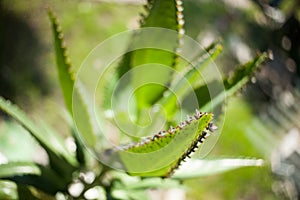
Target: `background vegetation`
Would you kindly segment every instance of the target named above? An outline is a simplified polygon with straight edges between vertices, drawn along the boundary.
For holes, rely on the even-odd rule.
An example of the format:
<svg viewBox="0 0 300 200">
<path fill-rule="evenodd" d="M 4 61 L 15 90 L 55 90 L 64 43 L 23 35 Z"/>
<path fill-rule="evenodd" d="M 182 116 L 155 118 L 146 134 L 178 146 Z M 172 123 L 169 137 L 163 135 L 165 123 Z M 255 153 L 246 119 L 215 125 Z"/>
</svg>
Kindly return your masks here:
<svg viewBox="0 0 300 200">
<path fill-rule="evenodd" d="M 220 58 L 216 60 L 217 65 L 222 67 L 225 73 L 230 72 L 236 64 L 241 64 L 254 57 L 256 51 L 273 50 L 274 60 L 265 65 L 248 86 L 228 104 L 225 125 L 218 143 L 207 158 L 213 158 L 221 156 L 238 156 L 264 158 L 266 162 L 266 166 L 259 168 L 245 168 L 223 174 L 206 177 L 186 181 L 188 199 L 299 199 L 299 161 L 299 114 L 299 62 L 300 14 L 298 0 L 256 1 L 241 0 L 237 1 L 224 0 L 220 1 L 184 1 L 185 8 L 184 12 L 186 33 L 205 45 L 220 37 L 223 42 L 224 50 Z M 50 5 L 59 17 L 64 32 L 70 55 L 75 68 L 79 66 L 91 49 L 101 41 L 114 34 L 128 29 L 132 29 L 138 26 L 138 15 L 143 10 L 140 1 L 113 2 L 99 1 L 34 1 L 15 1 L 1 0 L 0 5 L 0 42 L 1 46 L 0 59 L 0 95 L 10 99 L 24 109 L 32 116 L 36 118 L 47 113 L 45 121 L 63 133 L 68 129 L 61 114 L 53 112 L 63 107 L 63 100 L 56 77 L 54 53 L 50 25 L 45 7 Z M 0 163 L 6 160 L 29 161 L 33 160 L 44 163 L 43 153 L 33 139 L 26 134 L 20 134 L 23 130 L 13 122 L 3 121 L 7 117 L 3 114 L 0 123 Z M 292 165 L 293 171 L 288 170 Z M 31 147 L 36 145 L 36 150 Z M 40 152 L 37 156 L 36 151 Z"/>
</svg>

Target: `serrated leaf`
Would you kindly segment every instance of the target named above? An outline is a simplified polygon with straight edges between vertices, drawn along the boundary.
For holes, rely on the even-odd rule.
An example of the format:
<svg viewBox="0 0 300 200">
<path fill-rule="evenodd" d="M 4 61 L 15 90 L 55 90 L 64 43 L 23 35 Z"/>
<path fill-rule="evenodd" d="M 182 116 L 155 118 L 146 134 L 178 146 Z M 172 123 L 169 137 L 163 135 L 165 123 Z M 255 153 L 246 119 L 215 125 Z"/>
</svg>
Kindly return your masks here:
<svg viewBox="0 0 300 200">
<path fill-rule="evenodd" d="M 148 48 L 144 48 L 131 51 L 125 54 L 117 69 L 118 73 L 118 77 L 114 80 L 119 80 L 122 76 L 134 68 L 146 64 L 151 64 L 144 69 L 146 70 L 130 74 L 130 83 L 133 88 L 140 88 L 135 93 L 135 94 L 139 115 L 142 109 L 152 106 L 162 95 L 167 88 L 163 86 L 168 84 L 172 76 L 172 74 L 168 71 L 160 70 L 160 68 L 153 68 L 156 66 L 164 66 L 175 67 L 177 55 L 176 55 L 175 51 L 179 46 L 180 37 L 183 31 L 182 24 L 183 26 L 182 2 L 173 0 L 172 1 L 158 0 L 153 1 L 148 1 L 147 5 L 145 5 L 146 11 L 146 16 L 142 16 L 141 24 L 141 28 L 153 27 L 157 27 L 175 31 L 179 33 L 168 36 L 161 32 L 144 31 L 140 32 L 137 29 L 137 32 L 133 37 L 128 49 L 131 49 L 136 46 L 145 46 L 155 43 L 162 43 L 161 48 L 160 49 Z M 141 79 L 143 83 L 155 83 L 159 82 L 163 84 L 141 84 Z M 171 51 L 174 50 L 174 52 L 165 51 L 166 47 Z"/>
<path fill-rule="evenodd" d="M 77 84 L 75 86 L 75 75 L 71 66 L 71 62 L 67 55 L 67 51 L 65 45 L 64 47 L 64 42 L 62 32 L 58 21 L 50 9 L 49 10 L 49 17 L 52 25 L 52 29 L 54 37 L 54 41 L 56 56 L 57 69 L 62 92 L 64 97 L 65 103 L 69 112 L 76 120 L 77 126 L 79 126 L 78 130 L 86 143 L 90 146 L 94 146 L 96 141 L 95 136 L 91 115 L 89 111 L 89 107 L 86 99 L 85 94 L 84 88 Z M 73 113 L 72 105 L 76 106 L 76 112 L 78 113 Z M 79 140 L 79 138 L 76 139 Z"/>
<path fill-rule="evenodd" d="M 11 162 L 13 163 L 1 164 L 0 165 L 0 178 L 2 178 L 14 176 L 29 174 L 34 175 L 39 175 L 41 174 L 41 170 L 40 169 L 36 164 L 29 162 Z"/>
<path fill-rule="evenodd" d="M 144 42 L 155 43 L 157 42 L 164 43 L 164 46 L 170 46 L 169 50 L 170 49 L 175 49 L 179 48 L 180 35 L 183 28 L 183 15 L 181 6 L 182 2 L 174 0 L 170 1 L 160 0 L 156 0 L 154 1 L 148 2 L 149 14 L 145 18 L 142 23 L 141 27 L 158 27 L 173 30 L 178 32 L 177 38 L 175 35 L 171 35 L 167 38 L 165 38 L 160 34 L 155 34 L 151 35 L 147 34 L 144 36 L 140 34 L 138 42 Z M 133 67 L 151 63 L 159 64 L 163 66 L 175 67 L 176 63 L 177 55 L 173 52 L 167 52 L 162 50 L 156 49 L 144 49 L 133 52 L 131 64 L 131 68 Z M 145 85 L 138 90 L 135 95 L 139 109 L 149 106 L 153 105 L 162 95 L 167 88 L 160 85 L 155 85 L 151 84 L 149 85 Z M 155 76 L 151 78 L 151 83 L 160 82 L 165 79 L 164 85 L 168 84 L 172 76 L 172 75 L 169 71 L 165 72 L 159 69 L 155 70 L 152 68 L 150 73 L 144 72 L 146 73 L 133 74 L 133 85 L 139 86 L 139 80 L 144 77 L 148 78 L 149 74 Z"/>
<path fill-rule="evenodd" d="M 180 0 L 150 0 L 152 1 L 148 1 L 146 5 L 144 6 L 148 15 L 145 17 L 142 16 L 141 23 L 141 27 L 160 27 L 169 29 L 174 30 L 178 30 L 183 27 L 182 26 L 182 22 L 179 23 L 179 19 L 183 20 L 182 11 L 183 9 L 181 5 L 182 5 L 182 1 Z"/>
<path fill-rule="evenodd" d="M 36 125 L 31 119 L 26 116 L 26 114 L 15 105 L 14 105 L 0 97 L 0 109 L 4 111 L 24 127 L 37 141 L 46 151 L 49 157 L 50 164 L 53 168 L 55 170 L 62 175 L 63 178 L 70 179 L 73 171 L 75 168 L 76 163 L 74 163 L 74 159 L 72 155 L 68 151 L 64 151 L 65 148 L 62 145 L 60 136 L 53 133 L 50 134 L 46 131 Z"/>
<path fill-rule="evenodd" d="M 262 166 L 263 164 L 263 160 L 261 159 L 230 159 L 208 160 L 193 160 L 193 159 L 188 162 L 184 163 L 179 170 L 176 171 L 172 178 L 175 179 L 183 179 L 196 178 L 200 177 L 213 175 L 226 172 L 229 171 L 239 168 L 246 167 L 253 167 Z"/>
<path fill-rule="evenodd" d="M 212 113 L 203 113 L 197 112 L 194 118 L 190 118 L 185 122 L 181 123 L 175 128 L 170 127 L 169 132 L 161 132 L 155 135 L 151 138 L 147 138 L 137 143 L 132 144 L 134 145 L 125 146 L 123 151 L 119 151 L 119 155 L 126 169 L 131 175 L 146 176 L 159 176 L 166 177 L 171 175 L 175 169 L 177 169 L 182 161 L 192 153 L 197 148 L 199 144 L 203 142 L 208 135 L 207 130 L 211 130 Z"/>
<path fill-rule="evenodd" d="M 176 107 L 177 99 L 183 99 L 187 96 L 189 91 L 188 88 L 196 82 L 196 80 L 200 78 L 201 76 L 199 73 L 221 53 L 223 47 L 219 44 L 213 44 L 215 45 L 209 47 L 209 51 L 208 52 L 204 54 L 195 61 L 191 67 L 191 69 L 187 71 L 184 75 L 184 78 L 182 78 L 178 80 L 177 79 L 175 83 L 172 83 L 171 88 L 158 103 L 164 107 L 164 111 L 168 114 L 168 118 L 171 118 L 175 112 L 176 111 Z"/>
<path fill-rule="evenodd" d="M 72 114 L 72 96 L 74 84 L 74 78 L 75 76 L 71 65 L 68 57 L 66 48 L 64 45 L 63 35 L 61 31 L 61 28 L 58 22 L 58 21 L 50 9 L 49 10 L 49 17 L 52 24 L 52 29 L 54 37 L 54 44 L 56 55 L 56 63 L 60 84 L 64 98 L 68 111 Z"/>
<path fill-rule="evenodd" d="M 236 93 L 238 91 L 248 82 L 259 67 L 263 62 L 269 59 L 267 53 L 261 53 L 263 54 L 259 55 L 251 61 L 247 63 L 236 68 L 230 77 L 226 77 L 223 81 L 224 87 L 225 87 L 225 91 L 221 92 L 214 98 L 209 102 L 206 102 L 204 106 L 200 108 L 203 110 L 211 110 L 208 108 L 212 105 L 215 107 L 221 103 L 223 102 L 225 97 L 229 97 Z M 196 93 L 202 91 L 204 86 L 203 85 L 196 89 L 195 90 Z"/>
<path fill-rule="evenodd" d="M 250 61 L 247 63 L 236 68 L 232 74 L 232 75 L 224 79 L 224 85 L 226 90 L 229 90 L 237 85 L 237 87 L 240 87 L 249 81 L 249 80 L 253 74 L 258 68 L 262 63 L 268 59 L 268 57 L 267 53 L 261 53 L 263 54 L 259 55 L 251 61 Z"/>
</svg>

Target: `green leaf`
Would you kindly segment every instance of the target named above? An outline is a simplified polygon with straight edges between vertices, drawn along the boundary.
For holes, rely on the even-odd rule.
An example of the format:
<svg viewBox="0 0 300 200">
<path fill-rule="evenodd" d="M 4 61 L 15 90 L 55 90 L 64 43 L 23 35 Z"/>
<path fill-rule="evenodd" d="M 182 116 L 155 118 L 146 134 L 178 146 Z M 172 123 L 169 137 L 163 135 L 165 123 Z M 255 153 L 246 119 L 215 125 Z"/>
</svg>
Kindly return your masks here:
<svg viewBox="0 0 300 200">
<path fill-rule="evenodd" d="M 236 68 L 232 74 L 232 75 L 226 78 L 225 77 L 224 83 L 225 89 L 228 91 L 233 88 L 235 87 L 239 88 L 243 86 L 245 83 L 249 81 L 249 80 L 255 71 L 256 72 L 259 66 L 265 61 L 269 58 L 267 54 L 268 53 L 261 53 L 263 54 L 259 55 L 251 61 L 250 61 L 247 63 Z M 234 92 L 237 90 L 235 89 L 232 91 Z"/>
<path fill-rule="evenodd" d="M 184 186 L 183 185 L 179 183 L 179 181 L 171 179 L 163 179 L 159 177 L 149 178 L 142 179 L 138 177 L 130 176 L 124 173 L 117 171 L 112 171 L 108 174 L 113 178 L 112 194 L 115 198 L 120 199 L 147 199 L 148 194 L 144 193 L 147 189 L 158 189 L 179 188 L 184 188 Z"/>
<path fill-rule="evenodd" d="M 168 47 L 167 49 L 173 50 L 177 49 L 179 46 L 179 41 L 183 31 L 183 15 L 181 6 L 182 2 L 173 0 L 169 1 L 161 0 L 157 0 L 153 1 L 149 1 L 145 7 L 146 9 L 146 16 L 142 16 L 141 24 L 141 28 L 152 27 L 157 27 L 176 31 L 179 33 L 166 36 L 161 32 L 138 32 L 133 37 L 128 49 L 134 48 L 132 47 L 156 43 L 160 40 L 163 44 L 161 49 L 145 48 L 132 51 L 125 54 L 118 68 L 118 78 L 114 79 L 117 81 L 125 74 L 135 67 L 141 66 L 147 64 L 151 64 L 143 69 L 146 69 L 143 71 L 134 71 L 130 76 L 131 81 L 130 82 L 133 88 L 140 88 L 135 93 L 138 110 L 139 112 L 146 107 L 152 106 L 162 95 L 167 88 L 161 85 L 167 85 L 171 79 L 172 75 L 169 70 L 161 70 L 161 67 L 153 68 L 156 66 L 164 66 L 175 67 L 177 56 L 175 52 L 170 52 L 162 49 L 166 49 L 164 47 Z M 143 83 L 154 83 L 159 82 L 163 84 L 141 84 L 141 79 Z"/>
<path fill-rule="evenodd" d="M 64 157 L 71 162 L 72 162 L 72 155 L 67 151 L 63 145 L 62 140 L 62 138 L 57 134 L 52 131 L 46 130 L 37 126 L 36 123 L 26 116 L 26 114 L 15 105 L 14 105 L 10 102 L 0 97 L 0 109 L 2 110 L 9 115 L 24 127 L 39 143 L 46 151 L 48 150 L 56 154 Z"/>
<path fill-rule="evenodd" d="M 152 188 L 178 188 L 183 187 L 178 181 L 171 179 L 163 179 L 159 177 L 155 177 L 151 178 L 149 177 L 145 179 L 141 179 L 140 177 L 131 176 L 122 172 L 118 171 L 114 170 L 116 171 L 110 171 L 109 174 L 112 178 L 112 179 L 121 181 L 122 186 L 120 186 L 124 189 L 135 189 L 133 190 L 139 189 L 143 189 L 141 190 Z"/>
<path fill-rule="evenodd" d="M 83 138 L 86 144 L 90 146 L 94 146 L 96 142 L 92 120 L 87 101 L 84 88 L 77 84 L 75 86 L 75 75 L 71 66 L 70 61 L 67 55 L 67 51 L 64 45 L 63 35 L 59 24 L 57 19 L 49 8 L 49 17 L 52 24 L 52 29 L 54 37 L 54 43 L 56 55 L 56 60 L 59 79 L 65 102 L 65 103 L 70 114 L 76 119 L 76 123 L 78 130 Z M 76 106 L 76 113 L 73 113 L 72 105 Z M 79 138 L 76 139 L 79 140 Z"/>
<path fill-rule="evenodd" d="M 137 200 L 142 199 L 147 200 L 148 198 L 148 196 L 145 190 L 130 190 L 122 188 L 118 188 L 120 189 L 113 189 L 111 193 L 112 197 L 114 197 L 114 199 L 125 200 L 129 199 L 133 200 Z"/>
<path fill-rule="evenodd" d="M 14 181 L 15 183 L 23 185 L 27 185 L 32 186 L 46 193 L 54 195 L 55 194 L 59 191 L 66 192 L 68 186 L 71 182 L 72 180 L 71 179 L 67 180 L 63 177 L 51 169 L 47 168 L 43 166 L 32 163 L 20 163 L 14 162 L 12 163 L 8 163 L 6 167 L 10 167 L 16 165 L 16 166 L 12 168 L 17 170 L 14 171 L 6 174 L 7 176 L 0 177 L 2 179 Z M 27 172 L 27 168 L 29 167 L 33 167 L 30 172 L 30 173 Z M 36 168 L 38 168 L 38 173 L 35 173 Z"/>
<path fill-rule="evenodd" d="M 21 125 L 14 121 L 2 121 L 0 124 L 0 155 L 2 154 L 10 161 L 33 161 L 35 153 L 39 147 L 39 146 L 35 140 Z M 10 141 L 14 141 L 13 143 Z"/>
<path fill-rule="evenodd" d="M 77 163 L 74 163 L 73 155 L 66 151 L 61 141 L 62 139 L 59 135 L 39 127 L 32 120 L 27 117 L 25 113 L 16 106 L 7 101 L 0 97 L 0 109 L 4 111 L 24 127 L 38 142 L 46 151 L 49 157 L 50 165 L 63 177 L 61 178 L 70 179 Z"/>
<path fill-rule="evenodd" d="M 197 112 L 194 117 L 189 117 L 186 121 L 181 123 L 175 128 L 171 127 L 168 131 L 158 133 L 151 137 L 146 138 L 138 143 L 134 143 L 127 146 L 121 147 L 125 150 L 119 151 L 119 155 L 126 169 L 131 175 L 146 176 L 158 176 L 167 177 L 171 175 L 175 169 L 177 169 L 181 162 L 193 152 L 195 151 L 199 144 L 203 142 L 208 135 L 207 130 L 212 130 L 212 113 L 205 113 Z"/>
<path fill-rule="evenodd" d="M 223 81 L 224 86 L 226 90 L 222 92 L 214 98 L 209 102 L 205 102 L 207 103 L 202 107 L 201 106 L 201 110 L 209 110 L 209 108 L 212 104 L 215 107 L 221 103 L 223 102 L 225 97 L 229 97 L 236 93 L 238 91 L 250 80 L 253 75 L 257 70 L 262 63 L 267 60 L 270 59 L 267 53 L 263 52 L 265 53 L 263 53 L 247 63 L 236 68 L 230 77 L 226 77 Z M 203 91 L 203 85 L 196 89 L 195 90 L 196 93 L 201 91 L 202 89 Z M 200 95 L 199 98 L 201 98 Z"/>
<path fill-rule="evenodd" d="M 187 96 L 189 92 L 188 88 L 189 88 L 191 84 L 193 86 L 197 80 L 201 77 L 199 73 L 221 53 L 223 47 L 219 44 L 215 44 L 212 46 L 210 46 L 207 53 L 203 54 L 197 59 L 193 65 L 190 70 L 189 70 L 184 74 L 184 78 L 179 79 L 174 83 L 172 83 L 171 88 L 170 90 L 166 92 L 164 96 L 158 103 L 164 107 L 164 110 L 167 114 L 169 119 L 174 115 L 176 110 L 177 104 L 177 99 L 183 99 Z"/>
<path fill-rule="evenodd" d="M 36 164 L 29 162 L 11 162 L 13 163 L 1 164 L 0 167 L 0 178 L 2 178 L 14 176 L 29 174 L 39 175 L 41 174 L 41 170 L 40 169 Z"/>
<path fill-rule="evenodd" d="M 52 24 L 52 29 L 54 37 L 54 44 L 56 55 L 56 63 L 60 84 L 64 98 L 68 111 L 72 114 L 72 96 L 74 84 L 74 78 L 75 76 L 68 57 L 66 48 L 64 45 L 63 35 L 59 24 L 58 21 L 50 9 L 49 10 L 48 12 L 50 20 Z"/>
<path fill-rule="evenodd" d="M 76 88 L 74 90 L 73 103 L 74 107 L 73 118 L 75 122 L 76 128 L 76 133 L 79 133 L 79 139 L 83 139 L 83 143 L 89 146 L 90 147 L 94 147 L 97 143 L 96 134 L 96 130 L 94 126 L 93 125 L 92 111 L 89 103 L 88 96 L 86 89 L 82 85 L 78 84 L 76 84 Z"/>
<path fill-rule="evenodd" d="M 178 30 L 182 28 L 183 22 L 179 22 L 179 20 L 183 20 L 182 12 L 183 10 L 182 5 L 182 1 L 180 0 L 149 0 L 145 6 L 146 11 L 149 14 L 145 17 L 142 16 L 141 23 L 141 27 L 160 27 L 169 29 L 174 30 Z"/>
<path fill-rule="evenodd" d="M 71 129 L 71 133 L 75 143 L 76 147 L 76 159 L 80 165 L 80 166 L 84 166 L 86 164 L 85 151 L 84 145 L 82 140 L 80 139 L 79 134 L 74 126 L 74 123 L 72 118 L 66 110 L 62 109 L 61 109 L 59 113 L 62 117 L 69 127 L 73 127 Z"/>
<path fill-rule="evenodd" d="M 0 180 L 0 199 L 18 199 L 17 187 L 15 183 L 10 181 L 4 181 Z"/>
<path fill-rule="evenodd" d="M 158 27 L 173 30 L 178 32 L 177 37 L 162 38 L 162 34 L 144 35 L 139 35 L 137 41 L 140 42 L 145 42 L 154 43 L 158 41 L 166 43 L 163 46 L 172 46 L 168 49 L 174 49 L 179 48 L 179 42 L 181 35 L 181 31 L 183 31 L 183 16 L 181 4 L 181 1 L 173 0 L 168 1 L 162 0 L 156 0 L 154 1 L 148 1 L 148 5 L 145 7 L 149 9 L 149 15 L 143 19 L 141 27 Z M 132 53 L 131 68 L 145 64 L 153 63 L 162 65 L 163 66 L 169 66 L 174 68 L 176 64 L 177 54 L 157 49 L 143 49 L 141 50 L 137 50 Z M 137 90 L 135 95 L 139 110 L 148 106 L 152 106 L 162 95 L 167 88 L 160 85 L 149 84 L 141 87 Z M 144 73 L 133 74 L 133 85 L 139 87 L 139 80 L 150 78 L 149 83 L 161 82 L 161 80 L 165 80 L 164 85 L 166 85 L 170 82 L 172 75 L 169 71 L 164 71 L 159 68 L 155 70 L 150 65 L 151 71 L 149 74 L 146 70 Z"/>
<path fill-rule="evenodd" d="M 188 162 L 184 163 L 179 170 L 176 171 L 172 178 L 175 179 L 183 179 L 196 178 L 200 177 L 213 175 L 226 172 L 232 170 L 244 167 L 262 166 L 263 164 L 263 160 L 261 159 L 230 159 L 208 160 L 193 160 L 193 159 Z"/>
</svg>

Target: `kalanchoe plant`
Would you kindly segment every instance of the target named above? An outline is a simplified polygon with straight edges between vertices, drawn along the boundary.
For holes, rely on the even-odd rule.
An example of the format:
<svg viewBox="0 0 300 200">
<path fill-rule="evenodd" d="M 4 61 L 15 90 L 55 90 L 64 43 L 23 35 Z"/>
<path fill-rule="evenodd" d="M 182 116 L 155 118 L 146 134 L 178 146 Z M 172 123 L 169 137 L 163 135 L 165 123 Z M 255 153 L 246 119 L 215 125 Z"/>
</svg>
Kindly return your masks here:
<svg viewBox="0 0 300 200">
<path fill-rule="evenodd" d="M 181 0 L 149 0 L 145 6 L 147 13 L 141 17 L 141 28 L 151 27 L 166 28 L 177 32 L 176 37 L 170 38 L 172 52 L 153 49 L 139 49 L 127 52 L 123 57 L 104 92 L 103 108 L 107 110 L 111 109 L 110 101 L 111 95 L 119 79 L 132 69 L 144 64 L 155 63 L 166 65 L 175 70 L 179 71 L 187 82 L 165 71 L 159 71 L 160 68 L 152 68 L 151 73 L 164 77 L 165 84 L 170 86 L 175 94 L 183 99 L 188 99 L 187 85 L 191 85 L 199 103 L 199 108 L 195 107 L 196 112 L 184 111 L 192 116 L 183 121 L 178 120 L 177 114 L 180 110 L 177 105 L 175 96 L 164 87 L 149 85 L 141 88 L 134 94 L 136 102 L 134 115 L 136 123 L 142 123 L 144 119 L 144 111 L 159 103 L 165 112 L 165 128 L 153 135 L 154 130 L 144 134 L 145 137 L 141 139 L 132 137 L 132 143 L 124 144 L 98 152 L 101 160 L 101 156 L 117 156 L 125 173 L 97 161 L 85 150 L 85 145 L 94 151 L 98 150 L 96 140 L 100 140 L 95 133 L 90 112 L 89 102 L 86 98 L 84 88 L 76 84 L 75 73 L 66 54 L 62 33 L 56 18 L 50 10 L 49 17 L 52 24 L 58 76 L 66 107 L 73 120 L 70 124 L 71 134 L 77 146 L 75 155 L 69 152 L 64 144 L 62 136 L 45 125 L 35 123 L 21 110 L 7 100 L 0 98 L 0 108 L 24 127 L 34 138 L 46 152 L 50 160 L 46 167 L 32 162 L 10 162 L 0 165 L 0 171 L 1 185 L 12 190 L 9 195 L 0 190 L 0 198 L 11 198 L 24 197 L 29 199 L 59 197 L 67 199 L 76 197 L 81 198 L 92 188 L 99 190 L 108 199 L 140 199 L 146 197 L 145 188 L 180 187 L 180 180 L 208 175 L 246 166 L 255 166 L 259 164 L 256 159 L 230 159 L 226 165 L 222 165 L 224 159 L 212 160 L 188 159 L 217 127 L 213 124 L 219 121 L 217 117 L 213 123 L 213 114 L 209 111 L 212 106 L 216 107 L 224 101 L 224 96 L 231 96 L 246 84 L 262 62 L 269 58 L 264 52 L 244 65 L 237 67 L 231 76 L 223 78 L 224 90 L 220 92 L 211 99 L 205 95 L 209 95 L 206 91 L 207 85 L 200 81 L 199 69 L 203 69 L 216 58 L 223 48 L 219 43 L 215 43 L 199 53 L 193 60 L 193 64 L 182 62 L 178 56 L 182 43 L 183 32 L 183 6 Z M 142 34 L 134 34 L 128 48 L 145 39 Z M 84 186 L 80 194 L 72 194 L 72 186 L 80 182 Z M 129 87 L 137 83 L 134 77 L 144 77 L 148 75 L 138 71 L 133 74 Z M 202 170 L 206 164 L 211 165 L 212 161 L 217 166 L 208 171 Z M 84 180 L 84 175 L 90 173 L 95 174 L 91 181 Z M 147 153 L 151 153 L 153 159 L 138 157 Z M 123 118 L 125 113 L 115 112 L 115 117 Z M 79 111 L 80 123 L 75 125 L 75 119 Z M 182 169 L 179 168 L 182 161 L 186 161 Z M 148 42 L 154 42 L 154 38 L 148 38 Z M 170 177 L 170 179 L 161 179 L 156 177 Z M 75 105 L 77 111 L 73 114 Z M 143 180 L 138 177 L 148 177 Z M 7 180 L 14 182 L 13 186 Z M 129 122 L 129 118 L 124 121 Z"/>
</svg>

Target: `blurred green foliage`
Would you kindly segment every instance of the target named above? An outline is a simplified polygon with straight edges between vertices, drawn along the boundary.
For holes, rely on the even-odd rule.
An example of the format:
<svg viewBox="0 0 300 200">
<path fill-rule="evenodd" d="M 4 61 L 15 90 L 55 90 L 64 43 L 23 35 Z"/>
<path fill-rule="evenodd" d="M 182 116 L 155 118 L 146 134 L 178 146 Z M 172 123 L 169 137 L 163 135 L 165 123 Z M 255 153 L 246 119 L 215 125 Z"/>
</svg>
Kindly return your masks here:
<svg viewBox="0 0 300 200">
<path fill-rule="evenodd" d="M 39 105 L 28 112 L 33 115 L 39 114 L 62 106 L 62 102 L 53 106 L 53 99 L 61 98 L 61 94 L 52 88 L 58 88 L 58 84 L 53 70 L 54 60 L 49 22 L 44 9 L 48 4 L 58 13 L 69 49 L 69 54 L 76 70 L 91 49 L 101 41 L 114 34 L 137 26 L 137 16 L 142 9 L 140 4 L 120 4 L 89 1 L 76 2 L 60 1 L 52 1 L 47 3 L 35 1 L 15 1 L 1 0 L 1 21 L 0 33 L 5 34 L 0 43 L 10 41 L 13 45 L 3 43 L 5 48 L 1 51 L 0 76 L 6 74 L 1 80 L 0 95 L 14 99 L 26 110 L 30 104 Z M 256 51 L 263 51 L 271 48 L 274 53 L 276 66 L 284 66 L 283 70 L 289 75 L 282 82 L 288 82 L 287 86 L 299 87 L 299 81 L 297 82 L 299 74 L 299 38 L 295 31 L 299 25 L 299 3 L 290 0 L 272 2 L 278 2 L 275 6 L 269 1 L 241 1 L 247 3 L 246 6 L 237 6 L 231 1 L 190 1 L 184 1 L 185 8 L 184 13 L 186 22 L 185 26 L 187 34 L 205 44 L 221 37 L 223 41 L 225 50 L 220 58 L 215 62 L 227 72 L 232 70 L 234 66 L 252 58 Z M 277 135 L 273 134 L 273 130 L 258 118 L 261 104 L 265 102 L 256 100 L 274 99 L 274 92 L 268 91 L 269 87 L 264 84 L 270 77 L 261 77 L 255 85 L 270 93 L 257 95 L 257 89 L 253 83 L 252 87 L 247 87 L 248 101 L 240 97 L 236 97 L 230 101 L 227 109 L 225 125 L 218 143 L 208 158 L 214 158 L 218 156 L 235 156 L 264 157 L 268 162 L 273 149 L 277 143 Z M 259 169 L 246 168 L 220 175 L 185 181 L 190 188 L 188 192 L 188 198 L 193 199 L 280 199 L 284 197 L 276 197 L 272 189 L 275 180 L 271 172 L 270 163 Z M 22 141 L 16 132 L 23 136 L 22 131 L 13 131 L 14 134 L 7 135 L 10 129 L 19 129 L 17 125 L 0 121 L 0 152 L 11 160 L 22 161 L 31 159 L 32 149 L 33 140 L 25 137 Z M 286 16 L 283 21 L 277 21 L 266 14 L 264 9 L 266 5 L 283 12 Z M 67 131 L 64 122 L 59 118 L 49 116 L 49 119 L 45 119 L 47 123 L 52 124 L 60 130 Z M 14 36 L 9 34 L 9 28 L 16 33 L 24 28 L 26 29 L 25 34 Z M 274 69 L 280 75 L 281 69 L 270 64 L 265 68 Z M 290 41 L 291 47 L 286 50 L 284 35 Z M 15 71 L 10 75 L 6 72 L 7 66 L 12 66 Z M 41 94 L 47 94 L 47 97 L 36 98 Z M 8 154 L 7 149 L 15 149 Z M 17 136 L 18 140 L 10 139 Z M 10 24 L 16 24 L 11 29 Z M 23 49 L 29 46 L 31 50 Z M 25 149 L 28 151 L 21 151 L 17 149 Z M 16 19 L 11 23 L 9 19 Z M 22 70 L 22 77 L 18 72 Z M 246 54 L 239 55 L 240 51 Z M 20 37 L 25 39 L 15 40 Z M 3 40 L 4 37 L 11 40 Z M 42 105 L 39 101 L 43 101 Z"/>
</svg>

